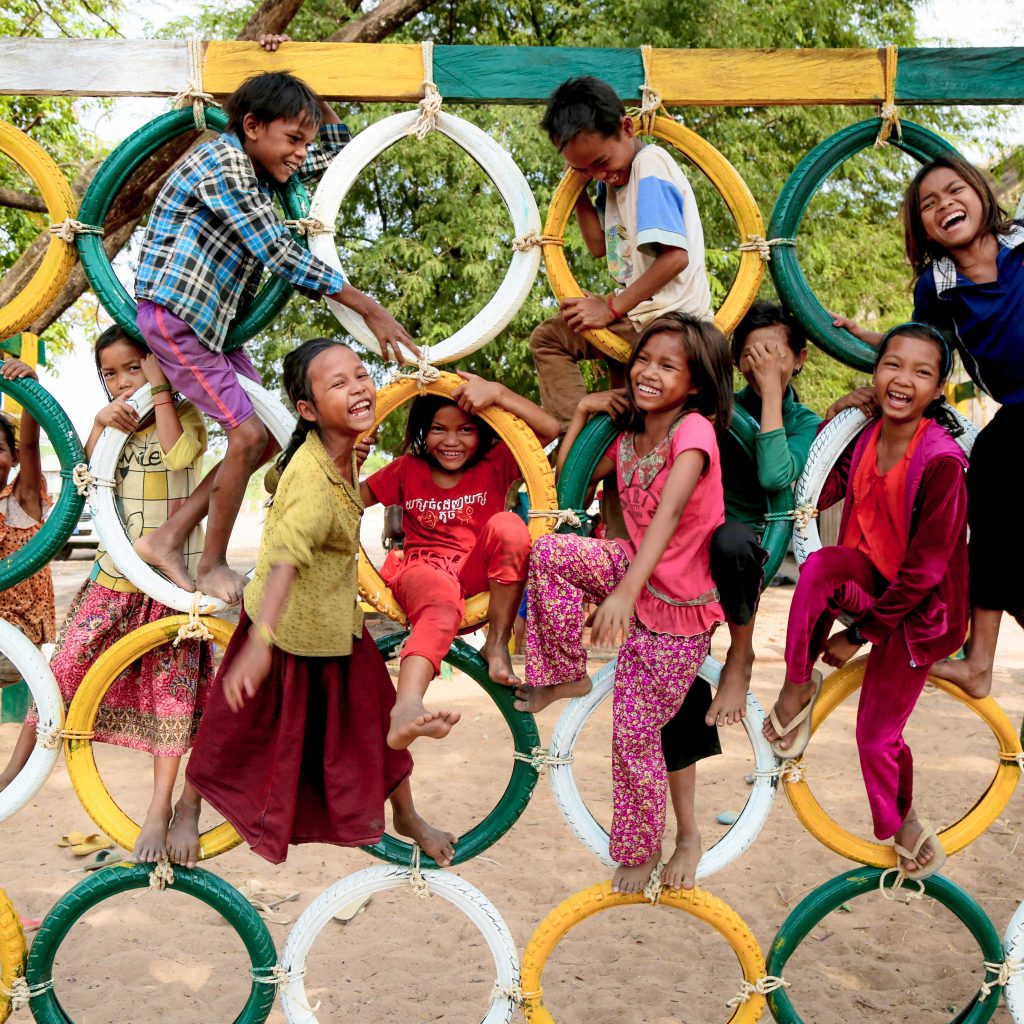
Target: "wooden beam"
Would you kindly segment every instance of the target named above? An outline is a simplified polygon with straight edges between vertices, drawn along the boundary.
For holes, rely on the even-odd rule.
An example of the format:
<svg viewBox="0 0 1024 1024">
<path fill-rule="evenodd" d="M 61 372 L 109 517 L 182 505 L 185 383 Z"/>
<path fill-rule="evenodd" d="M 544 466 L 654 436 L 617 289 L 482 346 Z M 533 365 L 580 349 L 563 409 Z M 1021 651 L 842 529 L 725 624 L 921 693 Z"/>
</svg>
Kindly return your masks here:
<svg viewBox="0 0 1024 1024">
<path fill-rule="evenodd" d="M 1020 104 L 1024 101 L 1024 47 L 1008 48 L 909 48 L 900 50 L 897 66 L 896 94 L 898 102 L 937 104 L 945 103 Z"/>
</svg>

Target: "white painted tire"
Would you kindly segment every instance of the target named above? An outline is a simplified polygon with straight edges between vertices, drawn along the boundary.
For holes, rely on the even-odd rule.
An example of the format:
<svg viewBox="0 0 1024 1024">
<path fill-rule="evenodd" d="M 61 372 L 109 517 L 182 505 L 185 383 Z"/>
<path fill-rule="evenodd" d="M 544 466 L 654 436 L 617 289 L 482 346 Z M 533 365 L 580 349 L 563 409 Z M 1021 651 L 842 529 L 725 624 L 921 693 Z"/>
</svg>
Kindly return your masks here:
<svg viewBox="0 0 1024 1024">
<path fill-rule="evenodd" d="M 10 817 L 27 804 L 42 787 L 52 770 L 60 754 L 61 744 L 59 738 L 48 746 L 43 743 L 46 736 L 64 727 L 64 708 L 59 688 L 43 654 L 14 625 L 0 618 L 0 650 L 17 667 L 28 686 L 38 710 L 37 742 L 24 768 L 0 794 L 0 823 Z"/>
<path fill-rule="evenodd" d="M 178 612 L 191 612 L 195 595 L 171 582 L 143 561 L 133 548 L 122 519 L 117 510 L 113 485 L 117 466 L 129 435 L 123 431 L 108 426 L 101 435 L 94 449 L 89 469 L 96 482 L 90 490 L 88 501 L 92 512 L 94 525 L 102 545 L 119 571 L 133 584 L 151 598 Z M 260 385 L 239 374 L 238 380 L 253 404 L 257 415 L 282 448 L 286 447 L 293 433 L 295 420 L 280 400 Z M 152 409 L 151 387 L 147 383 L 128 400 L 143 420 Z M 200 614 L 210 615 L 220 613 L 226 606 L 221 599 L 200 595 Z"/>
<path fill-rule="evenodd" d="M 1024 965 L 1024 903 L 1021 903 L 1011 919 L 1007 928 L 1004 939 L 1004 950 L 1006 962 L 1015 961 Z M 1008 1009 L 1014 1024 L 1024 1024 L 1024 970 L 1011 975 L 1005 987 L 1004 994 Z"/>
<path fill-rule="evenodd" d="M 317 1024 L 315 1013 L 308 1005 L 303 978 L 306 958 L 313 943 L 325 925 L 343 908 L 357 900 L 385 890 L 409 886 L 411 877 L 410 869 L 393 865 L 385 865 L 363 869 L 336 882 L 313 901 L 292 928 L 281 956 L 281 964 L 289 979 L 281 988 L 281 1000 L 286 1019 L 291 1024 Z M 496 973 L 496 986 L 487 1012 L 481 1024 L 510 1024 L 517 1006 L 512 994 L 519 987 L 520 971 L 518 954 L 509 929 L 493 905 L 479 890 L 457 875 L 444 870 L 423 870 L 421 874 L 431 893 L 444 899 L 463 912 L 481 933 L 493 957 Z"/>
<path fill-rule="evenodd" d="M 756 777 L 745 804 L 736 821 L 719 841 L 703 853 L 697 868 L 697 882 L 712 875 L 737 859 L 754 841 L 766 821 L 778 788 L 778 776 L 773 774 L 780 763 L 762 734 L 764 714 L 754 694 L 748 692 L 746 714 L 743 724 L 754 751 Z M 609 836 L 584 803 L 575 781 L 572 763 L 550 765 L 548 773 L 553 796 L 565 821 L 584 845 L 607 866 L 617 863 L 609 855 Z M 575 744 L 586 722 L 598 707 L 613 691 L 616 660 L 612 660 L 592 676 L 593 686 L 589 694 L 569 701 L 555 726 L 550 745 L 550 756 L 557 758 L 571 758 Z M 709 656 L 699 670 L 699 676 L 716 689 L 722 665 Z"/>
<path fill-rule="evenodd" d="M 420 111 L 414 110 L 383 118 L 363 130 L 334 158 L 317 187 L 309 215 L 332 229 L 330 233 L 309 234 L 309 251 L 340 271 L 342 267 L 332 232 L 341 205 L 360 173 L 386 148 L 411 134 Z M 480 128 L 461 118 L 441 112 L 437 116 L 436 129 L 465 150 L 494 182 L 512 218 L 514 239 L 542 231 L 539 212 L 528 182 L 510 155 Z M 522 251 L 513 250 L 510 265 L 501 286 L 484 308 L 463 327 L 439 344 L 430 346 L 429 359 L 434 364 L 453 361 L 477 350 L 503 330 L 518 311 L 532 287 L 540 266 L 541 252 L 539 244 Z M 344 328 L 370 351 L 380 354 L 379 344 L 361 316 L 329 298 L 328 304 Z M 416 360 L 406 351 L 408 360 Z"/>
<path fill-rule="evenodd" d="M 842 411 L 821 430 L 811 446 L 803 473 L 797 483 L 795 502 L 797 508 L 806 507 L 816 508 L 826 480 L 833 467 L 846 448 L 868 424 L 875 422 L 875 417 L 867 418 L 859 409 L 851 408 Z M 811 518 L 805 526 L 796 525 L 793 532 L 793 548 L 798 563 L 802 564 L 808 556 L 822 547 L 816 519 Z M 975 425 L 954 409 L 950 409 L 963 428 L 963 433 L 955 439 L 965 453 L 969 457 L 979 430 Z"/>
</svg>

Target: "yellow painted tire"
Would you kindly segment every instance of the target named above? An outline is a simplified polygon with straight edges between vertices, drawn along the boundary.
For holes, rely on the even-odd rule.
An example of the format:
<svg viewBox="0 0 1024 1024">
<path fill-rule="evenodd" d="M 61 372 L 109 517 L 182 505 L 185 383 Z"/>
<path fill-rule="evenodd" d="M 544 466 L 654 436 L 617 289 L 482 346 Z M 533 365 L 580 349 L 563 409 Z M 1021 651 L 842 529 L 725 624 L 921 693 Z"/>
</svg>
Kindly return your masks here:
<svg viewBox="0 0 1024 1024">
<path fill-rule="evenodd" d="M 831 819 L 814 797 L 806 781 L 789 781 L 783 775 L 786 794 L 798 818 L 813 836 L 835 853 L 861 864 L 884 868 L 897 866 L 893 847 L 857 837 Z M 937 833 L 947 854 L 952 854 L 964 848 L 984 833 L 1006 807 L 1017 785 L 1022 770 L 1015 761 L 1000 759 L 993 778 L 984 794 L 961 819 Z M 1020 739 L 1005 713 L 993 698 L 973 699 L 951 683 L 933 676 L 928 681 L 973 711 L 989 726 L 997 740 L 1000 752 L 1013 756 L 1022 752 Z M 812 735 L 835 708 L 861 686 L 867 658 L 862 656 L 826 677 L 812 716 Z M 807 748 L 813 765 L 814 743 Z"/>
<path fill-rule="evenodd" d="M 67 732 L 92 733 L 102 698 L 121 672 L 143 655 L 163 644 L 174 640 L 180 627 L 189 621 L 188 615 L 174 615 L 146 624 L 121 639 L 99 656 L 84 677 L 67 713 L 65 728 Z M 123 811 L 107 790 L 97 768 L 91 739 L 67 738 L 63 742 L 68 773 L 82 806 L 101 830 L 122 849 L 132 851 L 141 827 Z M 200 835 L 200 859 L 209 859 L 238 845 L 241 839 L 233 827 L 225 822 Z M 202 621 L 209 629 L 217 646 L 226 647 L 236 626 L 219 618 L 203 616 Z"/>
<path fill-rule="evenodd" d="M 16 979 L 24 977 L 27 952 L 25 938 L 19 918 L 12 903 L 4 891 L 0 888 L 0 1024 L 10 1017 L 10 998 L 4 993 L 10 990 Z"/>
<path fill-rule="evenodd" d="M 666 117 L 657 117 L 651 135 L 670 145 L 689 159 L 704 173 L 725 201 L 736 222 L 741 241 L 746 242 L 751 235 L 765 236 L 764 221 L 752 193 L 736 169 L 715 147 L 691 130 Z M 715 319 L 717 325 L 726 335 L 732 331 L 753 303 L 764 276 L 765 266 L 758 252 L 742 252 L 736 277 Z M 583 173 L 570 170 L 564 174 L 552 198 L 543 232 L 545 238 L 562 238 L 576 202 L 589 180 Z M 583 295 L 569 266 L 563 245 L 547 243 L 542 246 L 546 272 L 554 294 L 560 300 Z M 608 328 L 580 332 L 593 344 L 608 355 L 625 363 L 630 355 L 630 345 Z"/>
<path fill-rule="evenodd" d="M 574 894 L 552 910 L 536 929 L 526 948 L 521 969 L 521 982 L 525 1015 L 530 1024 L 554 1024 L 554 1019 L 544 1005 L 541 981 L 545 963 L 555 946 L 570 929 L 592 915 L 608 908 L 635 905 L 653 907 L 643 894 L 619 894 L 611 892 L 611 882 L 604 882 Z M 740 916 L 723 901 L 700 888 L 689 890 L 663 890 L 658 905 L 680 909 L 711 926 L 726 940 L 738 959 L 745 980 L 753 986 L 765 975 L 765 962 L 755 937 Z M 726 1020 L 726 1024 L 751 1024 L 759 1019 L 765 1006 L 765 997 L 755 991 L 745 1003 L 740 1003 Z M 731 983 L 723 982 L 726 991 L 731 993 Z"/>
<path fill-rule="evenodd" d="M 547 457 L 534 432 L 524 421 L 503 409 L 491 407 L 479 415 L 495 429 L 500 439 L 508 445 L 522 473 L 527 489 L 531 510 L 553 510 L 557 508 L 557 495 L 553 473 Z M 455 374 L 442 372 L 436 382 L 421 386 L 413 377 L 401 377 L 381 389 L 377 395 L 375 429 L 393 411 L 420 394 L 426 393 L 450 397 L 453 390 L 466 382 Z M 396 622 L 406 626 L 407 617 L 376 569 L 361 548 L 358 570 L 359 593 L 366 602 Z M 467 598 L 464 618 L 460 628 L 469 629 L 487 619 L 488 595 L 484 593 Z M 533 540 L 551 531 L 554 518 L 534 518 L 528 523 Z"/>
<path fill-rule="evenodd" d="M 51 304 L 64 286 L 76 261 L 76 246 L 52 235 L 40 266 L 21 291 L 0 308 L 0 338 L 7 338 L 29 327 Z M 50 222 L 53 226 L 76 216 L 77 203 L 67 181 L 58 166 L 46 152 L 27 135 L 6 122 L 0 122 L 0 151 L 20 166 L 31 178 L 39 190 L 46 205 Z"/>
</svg>

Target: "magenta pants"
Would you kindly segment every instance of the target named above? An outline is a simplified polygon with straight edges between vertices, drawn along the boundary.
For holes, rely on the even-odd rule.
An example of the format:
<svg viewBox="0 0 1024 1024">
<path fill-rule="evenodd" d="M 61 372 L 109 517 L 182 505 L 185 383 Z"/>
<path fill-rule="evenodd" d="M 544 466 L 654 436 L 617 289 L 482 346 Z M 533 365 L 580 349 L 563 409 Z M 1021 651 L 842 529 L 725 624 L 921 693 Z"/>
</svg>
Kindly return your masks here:
<svg viewBox="0 0 1024 1024">
<path fill-rule="evenodd" d="M 902 628 L 897 628 L 882 642 L 871 646 L 861 689 L 856 728 L 856 740 L 876 838 L 882 840 L 894 837 L 911 808 L 913 793 L 913 758 L 902 732 L 923 689 L 931 665 L 913 666 Z M 815 661 L 824 648 L 834 621 L 842 611 L 857 616 L 869 608 L 889 584 L 863 553 L 851 548 L 832 546 L 813 553 L 803 565 L 789 615 L 786 648 L 787 679 L 793 683 L 807 683 Z"/>
</svg>

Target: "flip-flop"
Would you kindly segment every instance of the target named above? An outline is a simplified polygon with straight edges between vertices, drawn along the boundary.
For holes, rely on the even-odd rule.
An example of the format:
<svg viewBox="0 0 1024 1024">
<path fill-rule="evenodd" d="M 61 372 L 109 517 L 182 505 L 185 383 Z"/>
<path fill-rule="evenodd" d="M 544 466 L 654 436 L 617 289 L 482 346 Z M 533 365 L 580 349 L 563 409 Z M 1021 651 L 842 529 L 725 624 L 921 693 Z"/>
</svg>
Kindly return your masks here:
<svg viewBox="0 0 1024 1024">
<path fill-rule="evenodd" d="M 65 834 L 57 841 L 56 845 L 61 848 L 71 847 L 82 844 L 91 837 L 78 831 Z"/>
<path fill-rule="evenodd" d="M 935 852 L 931 860 L 925 865 L 914 871 L 909 871 L 902 869 L 906 878 L 918 881 L 923 880 L 937 873 L 943 866 L 947 859 L 947 855 L 934 827 L 925 819 L 917 820 L 922 829 L 913 850 L 909 850 L 894 842 L 894 848 L 898 856 L 910 860 L 916 861 L 918 855 L 925 844 L 931 840 Z"/>
<path fill-rule="evenodd" d="M 87 856 L 103 850 L 108 850 L 113 848 L 114 844 L 105 836 L 94 833 L 84 838 L 83 841 L 70 847 L 71 853 L 78 857 Z"/>
<path fill-rule="evenodd" d="M 770 711 L 769 718 L 779 738 L 769 744 L 776 756 L 784 760 L 798 758 L 804 753 L 811 737 L 811 717 L 823 683 L 823 677 L 819 670 L 813 670 L 811 682 L 813 689 L 811 700 L 784 727 L 779 720 L 774 705 Z M 782 748 L 778 742 L 795 730 L 797 734 L 793 743 L 787 748 Z"/>
<path fill-rule="evenodd" d="M 72 869 L 67 873 L 87 873 L 112 864 L 122 862 L 123 858 L 116 850 L 108 849 L 104 849 L 97 852 L 94 858 L 82 866 Z"/>
<path fill-rule="evenodd" d="M 281 924 L 291 923 L 291 918 L 285 915 L 273 912 L 284 903 L 291 902 L 299 897 L 298 891 L 288 892 L 282 895 L 272 892 L 261 879 L 251 878 L 242 883 L 239 887 L 239 891 L 250 903 L 264 920 L 270 923 Z"/>
<path fill-rule="evenodd" d="M 29 933 L 37 930 L 41 924 L 41 919 L 36 919 L 24 918 L 19 915 L 19 921 L 24 932 Z"/>
<path fill-rule="evenodd" d="M 366 894 L 355 899 L 346 905 L 332 917 L 333 919 L 343 925 L 347 925 L 361 913 L 363 912 L 372 899 L 372 895 Z"/>
</svg>

